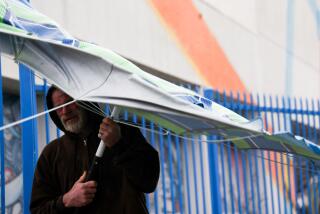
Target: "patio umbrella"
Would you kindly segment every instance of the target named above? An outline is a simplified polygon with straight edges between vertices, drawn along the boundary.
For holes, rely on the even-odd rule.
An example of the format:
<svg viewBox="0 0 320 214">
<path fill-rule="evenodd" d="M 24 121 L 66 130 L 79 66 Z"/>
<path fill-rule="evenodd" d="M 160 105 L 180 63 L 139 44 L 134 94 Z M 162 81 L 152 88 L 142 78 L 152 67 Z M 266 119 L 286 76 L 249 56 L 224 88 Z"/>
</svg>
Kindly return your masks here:
<svg viewBox="0 0 320 214">
<path fill-rule="evenodd" d="M 301 155 L 314 160 L 320 160 L 320 149 L 317 145 L 302 138 L 298 138 L 289 133 L 284 133 L 272 135 L 265 131 L 263 127 L 263 122 L 260 118 L 250 121 L 230 110 L 190 90 L 173 84 L 143 71 L 132 63 L 119 55 L 111 51 L 94 44 L 75 39 L 47 17 L 35 10 L 26 2 L 9 0 L 0 2 L 0 43 L 1 53 L 10 57 L 17 61 L 25 64 L 32 68 L 36 74 L 46 79 L 64 91 L 76 100 L 111 104 L 117 106 L 118 112 L 126 111 L 150 121 L 178 135 L 199 134 L 209 134 L 219 135 L 231 141 L 240 149 L 264 149 Z"/>
</svg>

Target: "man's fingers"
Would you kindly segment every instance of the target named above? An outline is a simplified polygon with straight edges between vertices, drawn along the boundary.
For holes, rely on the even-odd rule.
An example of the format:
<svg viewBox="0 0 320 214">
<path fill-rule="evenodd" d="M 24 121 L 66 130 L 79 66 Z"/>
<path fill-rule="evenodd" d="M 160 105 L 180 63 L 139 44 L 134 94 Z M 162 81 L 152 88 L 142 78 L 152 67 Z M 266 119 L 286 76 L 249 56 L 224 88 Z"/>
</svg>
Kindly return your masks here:
<svg viewBox="0 0 320 214">
<path fill-rule="evenodd" d="M 85 206 L 92 202 L 95 196 L 95 191 L 96 193 L 95 189 L 93 193 L 89 193 L 91 192 L 88 190 L 86 190 L 84 196 L 83 194 L 83 199 L 81 200 L 82 202 L 81 201 L 82 206 Z"/>
<path fill-rule="evenodd" d="M 93 201 L 93 198 L 89 199 L 86 199 L 82 204 L 82 206 L 85 206 L 89 204 Z"/>
<path fill-rule="evenodd" d="M 89 195 L 97 193 L 96 192 L 96 188 L 88 188 L 84 190 L 84 195 Z"/>
<path fill-rule="evenodd" d="M 85 181 L 86 175 L 87 172 L 85 170 L 84 172 L 81 176 L 76 182 L 77 183 L 83 183 Z"/>
<path fill-rule="evenodd" d="M 97 182 L 93 181 L 89 181 L 83 184 L 85 185 L 83 186 L 91 188 L 96 188 L 97 186 Z"/>
<path fill-rule="evenodd" d="M 83 183 L 83 190 L 85 195 L 95 194 L 97 190 L 96 191 L 97 185 L 95 181 L 88 181 L 90 182 Z"/>
<path fill-rule="evenodd" d="M 89 193 L 91 194 L 87 194 L 85 195 L 86 201 L 90 200 L 94 200 L 92 199 L 96 196 L 95 195 L 94 193 Z"/>
</svg>

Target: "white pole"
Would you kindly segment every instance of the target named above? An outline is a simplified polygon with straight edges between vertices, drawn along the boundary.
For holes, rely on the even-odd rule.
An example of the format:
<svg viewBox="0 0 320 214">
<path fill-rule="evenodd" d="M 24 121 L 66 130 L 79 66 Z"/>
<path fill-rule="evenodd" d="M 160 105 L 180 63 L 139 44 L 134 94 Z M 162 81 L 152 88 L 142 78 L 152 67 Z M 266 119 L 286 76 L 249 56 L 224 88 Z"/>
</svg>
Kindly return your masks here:
<svg viewBox="0 0 320 214">
<path fill-rule="evenodd" d="M 97 150 L 93 161 L 88 172 L 86 179 L 86 181 L 93 180 L 94 180 L 94 173 L 96 169 L 98 164 L 99 164 L 100 160 L 102 157 L 106 147 L 105 143 L 101 140 L 99 146 Z M 118 107 L 114 107 L 110 117 L 111 119 L 118 118 L 118 117 L 120 113 L 120 108 Z"/>
</svg>

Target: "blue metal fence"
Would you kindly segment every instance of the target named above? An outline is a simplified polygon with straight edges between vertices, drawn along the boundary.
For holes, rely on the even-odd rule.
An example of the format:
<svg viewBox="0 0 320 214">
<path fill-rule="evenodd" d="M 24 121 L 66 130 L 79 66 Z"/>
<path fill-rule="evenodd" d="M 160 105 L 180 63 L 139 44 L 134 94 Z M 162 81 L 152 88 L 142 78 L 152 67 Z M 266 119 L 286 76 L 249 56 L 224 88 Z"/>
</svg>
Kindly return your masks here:
<svg viewBox="0 0 320 214">
<path fill-rule="evenodd" d="M 37 128 L 37 120 L 30 120 L 22 124 L 22 154 L 23 184 L 23 209 L 24 213 L 28 213 L 29 208 L 31 191 L 31 187 L 32 183 L 34 170 L 38 156 L 38 151 Z M 25 118 L 32 115 L 35 115 L 37 112 L 36 104 L 37 106 L 36 96 L 34 76 L 30 69 L 25 66 L 21 64 L 19 66 L 21 86 L 20 89 L 20 102 L 21 118 Z"/>
<path fill-rule="evenodd" d="M 179 137 L 172 135 L 163 135 L 161 128 L 155 127 L 153 123 L 142 122 L 143 126 L 150 127 L 152 131 L 142 130 L 143 134 L 147 137 L 150 143 L 159 151 L 161 163 L 161 174 L 157 190 L 151 194 L 147 195 L 147 203 L 150 213 L 261 213 L 293 213 L 297 212 L 310 213 L 319 213 L 320 171 L 316 169 L 312 162 L 300 157 L 295 157 L 270 151 L 242 150 L 235 148 L 231 142 L 224 142 L 215 144 L 206 142 L 208 140 L 219 139 L 219 136 L 194 136 L 191 140 L 183 136 Z M 205 96 L 250 119 L 260 116 L 264 118 L 266 128 L 270 131 L 289 130 L 319 144 L 320 135 L 319 131 L 320 123 L 320 102 L 313 100 L 292 99 L 258 95 L 220 92 L 209 89 L 202 92 Z M 28 132 L 29 137 L 22 137 L 23 174 L 29 177 L 24 179 L 23 212 L 28 213 L 28 202 L 30 194 L 32 175 L 35 161 L 26 161 L 30 159 L 34 160 L 37 153 L 37 125 L 34 120 L 31 124 L 25 126 L 31 128 Z M 30 90 L 28 95 L 20 94 L 22 103 L 21 110 L 22 115 L 28 115 L 36 111 L 34 93 Z M 49 118 L 45 116 L 45 125 L 42 131 L 46 133 L 45 144 L 55 137 L 49 134 Z M 40 96 L 47 91 L 47 84 L 45 83 L 35 89 Z M 22 101 L 24 96 L 31 96 L 31 100 Z M 25 87 L 26 81 L 21 81 L 21 88 Z M 4 171 L 4 166 L 1 166 L 1 176 Z M 2 206 L 5 199 L 2 195 Z M 127 115 L 128 120 L 134 118 Z M 61 135 L 58 130 L 56 136 Z M 1 160 L 5 159 L 2 153 Z M 28 90 L 21 90 L 25 93 Z"/>
</svg>

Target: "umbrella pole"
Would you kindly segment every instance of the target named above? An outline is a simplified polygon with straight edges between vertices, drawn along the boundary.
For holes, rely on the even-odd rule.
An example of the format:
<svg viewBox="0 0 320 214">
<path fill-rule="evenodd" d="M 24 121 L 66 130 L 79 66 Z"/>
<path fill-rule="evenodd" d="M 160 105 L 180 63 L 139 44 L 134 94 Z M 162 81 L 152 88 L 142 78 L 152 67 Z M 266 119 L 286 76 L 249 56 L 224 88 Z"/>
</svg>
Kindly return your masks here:
<svg viewBox="0 0 320 214">
<path fill-rule="evenodd" d="M 106 147 L 105 143 L 101 140 L 99 146 L 97 150 L 94 158 L 91 165 L 86 177 L 86 181 L 93 180 L 94 180 L 95 174 L 98 166 L 101 160 Z M 119 118 L 118 117 L 120 113 L 120 108 L 118 107 L 114 107 L 110 117 L 111 119 L 115 118 Z"/>
</svg>

